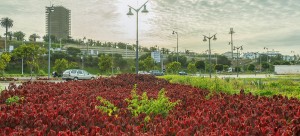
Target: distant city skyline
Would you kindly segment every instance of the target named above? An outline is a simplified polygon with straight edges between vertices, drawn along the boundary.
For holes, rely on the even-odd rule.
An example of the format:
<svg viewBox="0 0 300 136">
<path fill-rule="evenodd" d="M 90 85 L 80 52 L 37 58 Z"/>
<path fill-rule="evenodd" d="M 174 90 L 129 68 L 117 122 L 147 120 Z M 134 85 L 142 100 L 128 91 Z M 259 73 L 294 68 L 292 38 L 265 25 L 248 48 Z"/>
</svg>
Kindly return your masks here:
<svg viewBox="0 0 300 136">
<path fill-rule="evenodd" d="M 299 25 L 300 19 L 300 1 L 296 0 L 194 0 L 150 0 L 147 4 L 148 14 L 139 13 L 139 41 L 141 46 L 150 47 L 158 46 L 170 49 L 172 51 L 176 44 L 176 36 L 171 34 L 173 30 L 178 31 L 179 43 L 179 51 L 191 50 L 192 52 L 203 53 L 208 49 L 208 42 L 203 42 L 203 35 L 213 34 L 217 33 L 217 41 L 211 41 L 212 53 L 223 53 L 232 50 L 229 44 L 230 40 L 230 36 L 229 31 L 231 27 L 234 30 L 233 39 L 234 46 L 244 46 L 244 52 L 266 52 L 263 47 L 267 47 L 270 50 L 274 50 L 286 55 L 300 54 L 300 29 Z M 71 36 L 75 39 L 84 38 L 98 40 L 102 42 L 122 42 L 131 44 L 135 44 L 136 38 L 136 16 L 129 17 L 125 14 L 128 12 L 128 5 L 138 7 L 147 0 L 90 0 L 86 1 L 78 0 L 28 0 L 24 1 L 16 0 L 10 0 L 8 1 L 2 1 L 0 7 L 0 18 L 9 17 L 14 21 L 14 26 L 8 31 L 23 31 L 26 35 L 26 41 L 31 34 L 36 33 L 42 37 L 46 35 L 45 24 L 45 7 L 50 6 L 50 2 L 55 6 L 63 6 L 71 10 L 71 31 Z M 0 33 L 2 37 L 5 32 L 5 28 L 0 27 Z"/>
</svg>

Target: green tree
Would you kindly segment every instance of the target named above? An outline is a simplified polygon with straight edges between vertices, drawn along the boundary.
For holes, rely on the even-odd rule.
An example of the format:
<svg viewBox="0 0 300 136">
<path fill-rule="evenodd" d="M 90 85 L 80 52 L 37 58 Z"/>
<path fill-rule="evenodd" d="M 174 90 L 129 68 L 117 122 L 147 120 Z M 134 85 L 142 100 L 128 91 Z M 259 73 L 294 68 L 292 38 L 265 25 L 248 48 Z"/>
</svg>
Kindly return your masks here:
<svg viewBox="0 0 300 136">
<path fill-rule="evenodd" d="M 5 53 L 7 49 L 6 45 L 7 46 L 6 40 L 7 41 L 8 28 L 14 27 L 13 26 L 13 20 L 7 17 L 5 17 L 1 19 L 0 22 L 1 26 L 5 28 L 6 32 L 5 30 Z"/>
<path fill-rule="evenodd" d="M 29 41 L 31 41 L 35 42 L 37 41 L 35 40 L 40 38 L 40 36 L 34 33 L 35 34 L 30 35 L 29 37 Z"/>
<path fill-rule="evenodd" d="M 254 64 L 250 64 L 247 69 L 250 71 L 254 71 L 255 69 L 255 65 Z"/>
<path fill-rule="evenodd" d="M 141 61 L 148 58 L 149 57 L 151 57 L 151 53 L 147 53 L 145 54 L 144 54 L 139 57 L 139 61 Z"/>
<path fill-rule="evenodd" d="M 189 73 L 192 73 L 193 74 L 197 72 L 197 69 L 195 63 L 189 63 L 187 68 Z"/>
<path fill-rule="evenodd" d="M 14 32 L 13 35 L 18 41 L 23 41 L 25 36 L 25 35 L 26 34 L 21 31 L 16 31 L 18 32 Z"/>
<path fill-rule="evenodd" d="M 13 36 L 13 33 L 11 32 L 7 32 L 8 39 L 11 41 Z"/>
<path fill-rule="evenodd" d="M 223 65 L 223 69 L 226 71 L 228 71 L 229 66 L 227 65 Z"/>
<path fill-rule="evenodd" d="M 265 69 L 269 69 L 270 67 L 269 63 L 264 62 L 263 64 L 262 62 L 262 68 Z"/>
<path fill-rule="evenodd" d="M 58 39 L 57 41 L 57 38 L 53 35 L 50 36 L 52 42 L 57 43 Z M 50 41 L 49 40 L 49 36 L 48 35 L 44 35 L 46 36 L 43 36 L 43 40 L 46 42 Z"/>
<path fill-rule="evenodd" d="M 222 71 L 223 69 L 223 65 L 222 64 L 219 64 L 215 65 L 215 70 L 218 71 Z"/>
<path fill-rule="evenodd" d="M 112 67 L 112 58 L 108 55 L 101 55 L 99 59 L 98 65 L 99 67 L 100 73 L 108 73 L 109 71 Z"/>
<path fill-rule="evenodd" d="M 205 62 L 203 61 L 196 61 L 195 65 L 198 70 L 205 70 Z"/>
<path fill-rule="evenodd" d="M 154 64 L 154 59 L 150 56 L 147 57 L 147 58 L 143 60 L 143 67 L 144 67 L 146 71 L 150 71 L 150 70 L 154 69 L 155 63 Z"/>
<path fill-rule="evenodd" d="M 226 65 L 231 66 L 231 62 L 227 57 L 222 55 L 218 55 L 217 58 L 218 64 Z"/>
<path fill-rule="evenodd" d="M 65 59 L 56 59 L 55 62 L 54 67 L 53 67 L 55 71 L 59 74 L 63 74 L 62 73 L 64 70 L 69 68 L 68 65 L 69 62 Z"/>
<path fill-rule="evenodd" d="M 4 71 L 7 65 L 10 61 L 11 59 L 11 55 L 8 53 L 2 53 L 0 57 L 0 66 L 1 76 L 5 75 L 4 74 Z"/>
<path fill-rule="evenodd" d="M 29 45 L 22 45 L 17 48 L 13 51 L 13 55 L 18 57 L 19 58 L 24 58 L 24 59 L 26 63 L 30 68 L 31 74 L 31 78 L 32 76 L 33 70 L 34 70 L 38 71 L 39 69 L 38 58 L 46 53 L 46 52 L 45 48 L 42 48 L 37 45 L 31 44 Z"/>
<path fill-rule="evenodd" d="M 179 62 L 172 62 L 168 64 L 167 67 L 167 71 L 173 74 L 178 73 L 181 68 L 181 63 Z"/>
<path fill-rule="evenodd" d="M 66 53 L 72 56 L 73 57 L 75 57 L 82 52 L 81 51 L 79 48 L 72 47 L 68 47 L 66 51 Z"/>
<path fill-rule="evenodd" d="M 116 68 L 120 68 L 120 70 L 122 70 L 126 69 L 128 64 L 126 60 L 124 59 L 123 58 L 121 54 L 114 54 L 113 57 L 113 66 Z"/>
</svg>

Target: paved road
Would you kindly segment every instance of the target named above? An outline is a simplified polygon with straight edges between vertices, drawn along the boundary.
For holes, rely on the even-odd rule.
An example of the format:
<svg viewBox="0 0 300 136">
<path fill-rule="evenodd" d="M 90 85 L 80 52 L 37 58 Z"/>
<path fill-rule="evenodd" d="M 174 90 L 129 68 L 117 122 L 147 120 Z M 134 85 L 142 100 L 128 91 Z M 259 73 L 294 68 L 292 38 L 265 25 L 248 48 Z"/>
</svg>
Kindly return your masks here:
<svg viewBox="0 0 300 136">
<path fill-rule="evenodd" d="M 32 78 L 32 79 L 29 77 L 17 77 L 14 79 L 19 79 L 16 81 L 0 81 L 0 90 L 2 90 L 8 87 L 10 83 L 13 83 L 17 85 L 17 86 L 22 84 L 22 82 L 27 82 L 31 80 L 33 81 L 37 81 L 35 77 Z M 56 79 L 58 80 L 40 80 L 38 81 L 53 82 L 64 82 L 64 80 Z"/>
</svg>

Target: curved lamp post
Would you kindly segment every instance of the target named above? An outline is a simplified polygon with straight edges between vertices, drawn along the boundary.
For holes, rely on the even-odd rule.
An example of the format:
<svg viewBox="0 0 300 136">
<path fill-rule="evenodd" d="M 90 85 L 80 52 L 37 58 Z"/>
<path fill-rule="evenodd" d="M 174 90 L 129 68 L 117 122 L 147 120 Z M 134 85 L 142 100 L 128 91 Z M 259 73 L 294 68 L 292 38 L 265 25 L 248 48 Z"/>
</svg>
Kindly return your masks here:
<svg viewBox="0 0 300 136">
<path fill-rule="evenodd" d="M 137 21 L 136 38 L 136 71 L 135 71 L 137 75 L 138 73 L 138 68 L 139 70 L 138 66 L 139 68 L 138 61 L 139 61 L 138 56 L 139 58 L 138 53 L 138 48 L 139 50 L 138 45 L 139 47 L 138 42 L 138 15 L 139 11 L 143 8 L 144 9 L 140 12 L 144 13 L 148 13 L 149 12 L 146 8 L 146 3 L 149 1 L 145 2 L 142 6 L 137 9 L 134 8 L 128 5 L 129 7 L 129 12 L 127 14 L 128 16 L 133 15 L 134 15 L 132 12 L 132 8 L 136 13 L 136 17 L 137 17 L 136 21 Z"/>
<path fill-rule="evenodd" d="M 237 78 L 239 74 L 239 68 L 238 70 L 239 66 L 239 61 L 238 63 L 239 57 L 239 50 L 243 50 L 243 47 L 241 46 L 238 47 L 234 46 L 233 50 L 237 50 L 237 61 L 236 59 L 237 67 L 237 71 L 236 69 L 237 73 Z"/>
<path fill-rule="evenodd" d="M 178 61 L 178 55 L 179 57 L 178 50 L 178 32 L 174 31 L 173 32 L 172 34 L 174 35 L 175 33 L 177 36 L 177 54 L 176 52 L 177 59 L 177 63 Z"/>
<path fill-rule="evenodd" d="M 232 56 L 232 60 L 233 58 L 233 37 L 232 36 L 235 32 L 234 33 L 233 28 L 230 28 L 230 30 L 229 34 L 231 34 L 231 42 L 229 43 L 231 46 Z"/>
<path fill-rule="evenodd" d="M 203 35 L 204 37 L 203 41 L 206 42 L 208 38 L 209 40 L 209 64 L 210 66 L 209 73 L 211 79 L 211 73 L 212 73 L 211 69 L 212 71 L 211 62 L 211 47 L 210 43 L 212 43 L 210 41 L 213 37 L 213 40 L 217 40 L 216 35 L 215 33 L 214 35 L 210 36 Z"/>
<path fill-rule="evenodd" d="M 50 56 L 51 42 L 51 21 L 50 23 L 51 19 L 51 12 L 55 11 L 54 10 L 53 4 L 51 7 L 46 7 L 46 14 L 48 14 L 48 33 L 49 39 L 48 54 L 48 79 L 50 79 Z"/>
</svg>

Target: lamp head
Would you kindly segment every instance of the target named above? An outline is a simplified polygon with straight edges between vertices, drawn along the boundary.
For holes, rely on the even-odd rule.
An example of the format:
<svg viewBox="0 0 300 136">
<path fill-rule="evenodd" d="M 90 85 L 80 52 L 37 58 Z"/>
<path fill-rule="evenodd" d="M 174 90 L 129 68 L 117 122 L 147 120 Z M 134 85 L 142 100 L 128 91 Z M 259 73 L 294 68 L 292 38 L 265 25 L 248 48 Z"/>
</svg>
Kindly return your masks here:
<svg viewBox="0 0 300 136">
<path fill-rule="evenodd" d="M 207 40 L 205 35 L 203 41 L 206 42 Z"/>
<path fill-rule="evenodd" d="M 127 14 L 128 16 L 133 15 L 134 15 L 131 10 L 131 8 L 129 8 L 129 12 Z"/>
<path fill-rule="evenodd" d="M 146 9 L 146 5 L 144 5 L 144 9 L 140 12 L 144 13 L 148 13 L 149 11 Z"/>
<path fill-rule="evenodd" d="M 214 36 L 213 40 L 217 40 L 216 36 L 214 34 Z"/>
<path fill-rule="evenodd" d="M 53 12 L 54 10 L 53 4 L 50 8 L 50 11 Z"/>
</svg>

